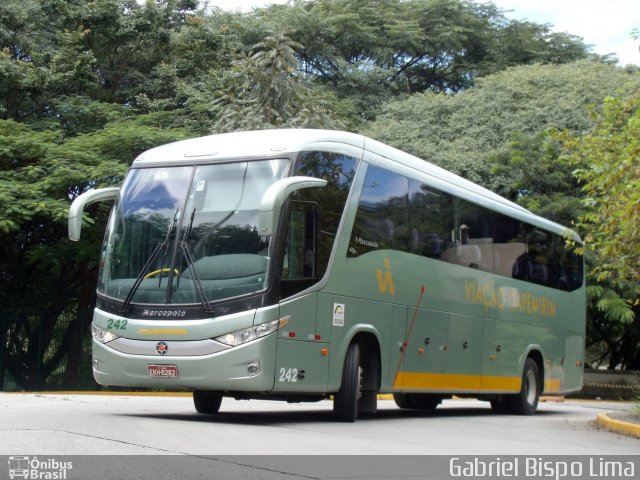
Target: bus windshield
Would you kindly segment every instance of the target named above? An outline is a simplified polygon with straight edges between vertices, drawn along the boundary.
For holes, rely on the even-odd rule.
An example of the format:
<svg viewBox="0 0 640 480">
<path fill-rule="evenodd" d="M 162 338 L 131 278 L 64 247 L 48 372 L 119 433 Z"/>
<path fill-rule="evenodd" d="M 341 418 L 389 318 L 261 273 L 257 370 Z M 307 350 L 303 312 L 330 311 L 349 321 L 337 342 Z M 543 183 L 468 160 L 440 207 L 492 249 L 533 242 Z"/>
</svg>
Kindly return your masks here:
<svg viewBox="0 0 640 480">
<path fill-rule="evenodd" d="M 206 307 L 212 302 L 260 291 L 266 289 L 270 239 L 259 236 L 257 223 L 260 201 L 267 188 L 286 174 L 289 164 L 288 159 L 269 160 L 193 166 L 133 169 L 122 187 L 120 200 L 112 212 L 103 248 L 98 293 L 124 302 L 123 309 L 130 303 L 143 304 L 184 304 L 201 303 Z"/>
</svg>

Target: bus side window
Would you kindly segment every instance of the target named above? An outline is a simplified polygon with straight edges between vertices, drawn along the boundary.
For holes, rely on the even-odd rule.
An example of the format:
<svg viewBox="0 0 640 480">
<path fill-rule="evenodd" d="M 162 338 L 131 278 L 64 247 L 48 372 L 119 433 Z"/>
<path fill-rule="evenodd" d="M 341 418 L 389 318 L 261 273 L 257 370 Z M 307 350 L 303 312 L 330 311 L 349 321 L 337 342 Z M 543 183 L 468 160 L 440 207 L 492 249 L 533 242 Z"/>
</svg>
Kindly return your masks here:
<svg viewBox="0 0 640 480">
<path fill-rule="evenodd" d="M 309 287 L 319 280 L 318 261 L 318 248 L 319 212 L 317 204 L 312 202 L 291 201 L 290 210 L 280 276 L 280 299 L 285 298 Z"/>
<path fill-rule="evenodd" d="M 292 205 L 290 213 L 285 253 L 283 261 L 282 280 L 291 280 L 316 277 L 318 227 L 318 206 L 312 202 L 291 201 Z"/>
<path fill-rule="evenodd" d="M 320 280 L 326 272 L 345 205 L 358 164 L 358 160 L 347 155 L 330 152 L 316 151 L 306 151 L 300 153 L 294 167 L 293 174 L 325 179 L 328 183 L 324 188 L 299 190 L 292 195 L 287 237 L 281 270 L 281 282 L 279 297 L 285 298 L 309 287 Z"/>
<path fill-rule="evenodd" d="M 454 227 L 451 232 L 451 239 L 454 244 L 446 253 L 444 259 L 451 263 L 492 273 L 494 269 L 494 251 L 492 227 L 492 212 L 485 208 L 458 198 L 453 198 Z"/>
<path fill-rule="evenodd" d="M 357 159 L 346 155 L 329 152 L 313 151 L 301 153 L 296 163 L 294 171 L 295 175 L 304 175 L 327 180 L 327 185 L 319 189 L 306 189 L 295 192 L 292 198 L 303 201 L 315 202 L 319 207 L 319 238 L 317 248 L 317 257 L 316 276 L 319 278 L 323 276 L 327 268 L 347 199 L 358 163 Z"/>
<path fill-rule="evenodd" d="M 517 278 L 541 285 L 550 286 L 556 283 L 554 280 L 555 276 L 553 272 L 554 268 L 552 264 L 552 252 L 549 243 L 549 234 L 533 227 L 526 235 L 526 251 L 518 257 L 514 263 L 512 273 L 513 278 Z"/>
<path fill-rule="evenodd" d="M 494 214 L 494 273 L 507 277 L 512 277 L 513 269 L 513 265 L 521 255 L 525 253 L 525 244 L 522 229 L 522 223 L 517 220 L 511 218 L 500 214 Z"/>
<path fill-rule="evenodd" d="M 451 246 L 450 232 L 453 227 L 452 198 L 449 194 L 439 191 L 413 179 L 409 179 L 409 222 L 411 226 L 411 240 L 410 251 L 419 255 L 431 258 L 441 259 L 443 252 Z"/>
<path fill-rule="evenodd" d="M 359 202 L 347 256 L 352 257 L 359 256 L 375 250 L 390 249 L 405 251 L 410 251 L 412 233 L 408 220 L 409 213 L 408 204 L 408 181 L 406 177 L 374 165 L 370 165 L 367 171 Z"/>
</svg>

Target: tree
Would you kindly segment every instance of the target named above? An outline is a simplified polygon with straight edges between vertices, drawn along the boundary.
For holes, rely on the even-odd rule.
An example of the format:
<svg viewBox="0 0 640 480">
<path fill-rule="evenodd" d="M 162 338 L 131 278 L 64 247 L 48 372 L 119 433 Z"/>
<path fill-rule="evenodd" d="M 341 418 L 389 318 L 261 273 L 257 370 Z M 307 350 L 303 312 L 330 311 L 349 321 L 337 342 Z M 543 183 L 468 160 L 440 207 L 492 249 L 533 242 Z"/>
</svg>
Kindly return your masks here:
<svg viewBox="0 0 640 480">
<path fill-rule="evenodd" d="M 477 80 L 473 88 L 453 94 L 427 92 L 389 103 L 374 122 L 362 129 L 363 133 L 407 151 L 483 185 L 512 200 L 525 201 L 526 192 L 520 184 L 527 179 L 522 169 L 531 167 L 531 163 L 519 161 L 515 156 L 512 163 L 511 142 L 518 141 L 524 149 L 526 136 L 529 144 L 541 132 L 551 129 L 566 129 L 581 134 L 591 128 L 592 122 L 586 106 L 601 104 L 601 99 L 618 91 L 630 91 L 640 86 L 640 78 L 633 71 L 594 61 L 580 61 L 561 65 L 538 65 L 514 67 Z M 547 166 L 547 171 L 558 169 L 558 164 Z M 566 177 L 567 166 L 561 168 Z"/>
<path fill-rule="evenodd" d="M 606 281 L 598 281 L 589 268 L 587 282 L 588 315 L 586 348 L 587 346 L 587 362 L 596 368 L 604 366 L 610 369 L 619 369 L 638 370 L 640 366 L 640 309 L 634 299 L 637 295 L 638 284 L 629 283 L 623 284 Z M 599 257 L 595 256 L 589 260 L 589 265 L 597 264 Z"/>
<path fill-rule="evenodd" d="M 525 21 L 514 20 L 507 22 L 499 29 L 495 38 L 497 44 L 489 51 L 498 71 L 510 66 L 523 65 L 531 65 L 539 63 L 548 64 L 558 64 L 567 63 L 588 57 L 586 50 L 581 38 L 567 33 L 552 32 L 549 25 Z"/>
<path fill-rule="evenodd" d="M 588 50 L 577 36 L 552 34 L 548 26 L 528 22 L 508 21 L 493 4 L 479 4 L 454 0 L 417 1 L 383 0 L 369 1 L 320 0 L 306 4 L 301 2 L 288 11 L 288 23 L 295 32 L 291 36 L 305 47 L 301 52 L 303 65 L 307 70 L 334 82 L 343 81 L 345 72 L 340 68 L 340 59 L 351 66 L 369 67 L 376 66 L 386 70 L 388 82 L 401 84 L 400 88 L 407 92 L 436 91 L 456 91 L 469 86 L 477 75 L 486 75 L 512 65 L 547 62 L 564 63 L 588 57 Z"/>
<path fill-rule="evenodd" d="M 559 136 L 568 152 L 567 163 L 575 169 L 573 174 L 580 184 L 584 194 L 582 211 L 577 220 L 585 241 L 585 253 L 589 261 L 590 340 L 596 362 L 606 362 L 609 368 L 621 367 L 631 369 L 640 369 L 640 248 L 640 127 L 640 92 L 630 97 L 606 97 L 601 115 L 594 114 L 595 128 L 587 134 L 579 136 L 564 132 Z"/>
<path fill-rule="evenodd" d="M 94 225 L 86 227 L 83 244 L 73 246 L 67 239 L 66 217 L 70 201 L 89 188 L 119 184 L 131 159 L 145 149 L 194 134 L 189 129 L 175 128 L 175 122 L 161 112 L 143 112 L 139 117 L 133 109 L 136 90 L 147 81 L 146 75 L 169 49 L 171 34 L 186 25 L 186 16 L 196 3 L 191 1 L 148 2 L 143 6 L 134 1 L 100 0 L 88 3 L 80 0 L 29 0 L 22 2 L 8 0 L 0 5 L 0 124 L 0 300 L 2 307 L 0 339 L 7 367 L 19 384 L 27 388 L 36 388 L 46 382 L 50 385 L 77 385 L 81 349 L 63 348 L 68 341 L 80 345 L 82 333 L 89 332 L 98 264 L 99 245 L 108 209 L 98 205 L 90 207 Z"/>
<path fill-rule="evenodd" d="M 635 303 L 640 303 L 640 228 L 640 93 L 631 98 L 609 97 L 605 99 L 603 113 L 598 117 L 596 127 L 592 133 L 579 137 L 564 135 L 564 144 L 571 154 L 570 163 L 577 167 L 574 174 L 586 195 L 583 202 L 586 210 L 579 218 L 579 226 L 586 232 L 585 241 L 590 249 L 597 252 L 600 260 L 594 271 L 599 281 L 623 282 L 637 284 Z"/>
<path fill-rule="evenodd" d="M 0 272 L 0 302 L 3 306 L 3 315 L 13 320 L 9 325 L 7 337 L 8 360 L 6 366 L 20 384 L 27 388 L 37 388 L 63 361 L 65 374 L 58 379 L 59 385 L 73 386 L 78 383 L 78 364 L 81 351 L 61 348 L 67 342 L 80 343 L 82 332 L 89 332 L 97 276 L 99 247 L 109 209 L 99 205 L 91 207 L 92 226 L 87 226 L 82 244 L 72 244 L 67 238 L 67 211 L 71 200 L 89 188 L 119 184 L 131 159 L 148 148 L 187 136 L 188 132 L 145 125 L 143 121 L 132 119 L 116 107 L 93 104 L 81 104 L 79 111 L 72 111 L 73 104 L 67 104 L 65 119 L 73 118 L 74 131 L 82 131 L 86 126 L 77 119 L 92 117 L 85 112 L 107 110 L 112 120 L 88 133 L 79 133 L 64 139 L 65 126 L 39 131 L 11 120 L 0 122 Z"/>
<path fill-rule="evenodd" d="M 312 2 L 296 1 L 289 7 L 276 6 L 259 12 L 252 20 L 268 24 L 278 23 L 288 25 L 291 38 L 303 47 L 297 51 L 303 72 L 330 86 L 340 97 L 354 98 L 364 119 L 372 120 L 383 102 L 395 96 L 427 91 L 438 92 L 460 91 L 474 84 L 476 79 L 514 65 L 538 63 L 565 63 L 589 57 L 588 49 L 580 38 L 566 34 L 555 34 L 545 25 L 507 20 L 493 3 L 476 3 L 457 0 L 356 0 L 317 0 Z M 511 45 L 517 36 L 517 48 Z"/>
<path fill-rule="evenodd" d="M 201 8 L 197 0 L 5 0 L 0 3 L 0 267 L 0 299 L 3 315 L 10 316 L 8 343 L 10 371 L 26 386 L 36 387 L 41 378 L 51 385 L 73 382 L 79 357 L 60 346 L 88 329 L 98 262 L 99 244 L 108 208 L 93 204 L 82 245 L 70 244 L 66 238 L 66 212 L 73 197 L 92 187 L 119 184 L 130 160 L 146 148 L 189 136 L 237 129 L 306 126 L 356 130 L 376 117 L 388 100 L 405 99 L 386 108 L 380 121 L 367 128 L 376 135 L 483 182 L 528 205 L 554 209 L 559 196 L 546 198 L 522 187 L 557 168 L 554 144 L 537 136 L 541 125 L 578 130 L 591 124 L 576 113 L 586 97 L 594 103 L 630 77 L 614 67 L 557 67 L 563 73 L 554 84 L 552 70 L 534 66 L 529 76 L 515 69 L 503 77 L 487 76 L 507 66 L 532 62 L 560 64 L 590 55 L 581 40 L 569 35 L 558 37 L 540 25 L 507 21 L 494 5 L 454 0 L 297 0 L 244 14 Z M 542 164 L 535 167 L 518 160 L 517 149 L 524 155 L 538 154 Z M 576 93 L 564 88 L 567 84 L 578 85 Z M 556 105 L 548 107 L 556 88 Z M 566 168 L 555 182 L 566 180 Z M 519 39 L 516 49 L 510 39 Z"/>
<path fill-rule="evenodd" d="M 213 126 L 214 132 L 222 132 L 279 127 L 335 128 L 341 126 L 341 122 L 335 119 L 330 109 L 330 97 L 299 75 L 295 49 L 301 47 L 288 37 L 283 30 L 276 34 L 267 36 L 264 40 L 254 45 L 250 56 L 244 56 L 236 62 L 233 73 L 227 77 L 227 88 L 213 101 L 212 106 L 217 118 Z"/>
</svg>

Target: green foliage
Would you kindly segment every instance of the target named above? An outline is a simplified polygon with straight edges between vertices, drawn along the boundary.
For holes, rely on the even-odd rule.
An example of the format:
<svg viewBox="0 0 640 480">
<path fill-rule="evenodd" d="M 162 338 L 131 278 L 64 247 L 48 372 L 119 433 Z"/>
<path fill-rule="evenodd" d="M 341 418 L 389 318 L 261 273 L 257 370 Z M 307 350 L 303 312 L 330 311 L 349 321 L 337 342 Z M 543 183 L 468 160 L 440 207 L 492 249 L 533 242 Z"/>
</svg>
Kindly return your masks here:
<svg viewBox="0 0 640 480">
<path fill-rule="evenodd" d="M 294 51 L 301 46 L 292 41 L 283 31 L 277 34 L 265 37 L 263 41 L 254 45 L 250 56 L 244 56 L 235 63 L 235 67 L 232 74 L 225 78 L 227 87 L 211 105 L 217 119 L 213 126 L 214 132 L 224 132 L 279 127 L 336 128 L 342 126 L 342 122 L 334 119 L 330 107 L 330 97 L 297 74 L 298 64 Z"/>
<path fill-rule="evenodd" d="M 640 367 L 640 251 L 640 211 L 638 207 L 640 200 L 640 119 L 639 112 L 640 94 L 606 98 L 601 114 L 593 114 L 595 125 L 592 131 L 581 136 L 565 132 L 557 135 L 566 150 L 565 163 L 573 168 L 573 176 L 579 183 L 583 195 L 581 212 L 577 217 L 577 226 L 582 233 L 585 241 L 584 251 L 589 259 L 589 281 L 590 341 L 594 351 L 600 352 L 599 360 L 606 359 L 610 368 L 619 366 L 632 369 Z"/>
<path fill-rule="evenodd" d="M 493 4 L 479 4 L 454 0 L 409 1 L 391 0 L 366 1 L 336 0 L 319 0 L 307 4 L 300 2 L 297 7 L 287 11 L 287 22 L 295 31 L 293 38 L 305 46 L 302 59 L 306 69 L 338 83 L 348 71 L 340 67 L 340 59 L 350 66 L 375 66 L 387 70 L 388 80 L 407 92 L 459 90 L 468 86 L 477 73 L 486 75 L 512 65 L 544 62 L 563 63 L 587 57 L 587 49 L 578 37 L 563 34 L 561 40 L 545 26 L 528 22 L 509 22 Z"/>
<path fill-rule="evenodd" d="M 599 312 L 603 314 L 606 320 L 628 324 L 633 322 L 635 318 L 633 311 L 628 302 L 621 298 L 618 292 L 600 285 L 592 285 L 587 288 L 587 295 L 590 302 Z"/>
<path fill-rule="evenodd" d="M 544 130 L 530 135 L 518 132 L 512 133 L 511 139 L 505 148 L 499 149 L 489 156 L 489 160 L 492 164 L 491 173 L 500 180 L 493 183 L 493 188 L 503 195 L 516 201 L 526 208 L 542 216 L 567 226 L 575 226 L 575 219 L 583 209 L 581 201 L 583 196 L 575 179 L 572 174 L 573 168 L 568 163 L 561 160 L 562 150 L 560 142 L 553 134 L 554 130 Z"/>
<path fill-rule="evenodd" d="M 145 149 L 180 138 L 230 130 L 287 126 L 359 129 L 487 185 L 533 209 L 563 221 L 586 209 L 579 201 L 585 196 L 559 154 L 558 141 L 541 133 L 550 128 L 588 131 L 592 121 L 581 108 L 637 80 L 637 70 L 624 71 L 601 63 L 568 63 L 591 56 L 579 37 L 552 33 L 546 25 L 507 20 L 493 4 L 451 0 L 296 0 L 245 14 L 200 8 L 198 0 L 2 0 L 0 6 L 0 305 L 12 320 L 6 333 L 9 370 L 22 386 L 39 386 L 39 378 L 74 386 L 81 352 L 66 351 L 60 345 L 80 339 L 89 326 L 97 273 L 97 255 L 109 206 L 91 205 L 80 245 L 67 241 L 66 216 L 70 201 L 89 188 L 119 184 L 131 160 Z M 548 63 L 507 70 L 511 66 Z"/>
<path fill-rule="evenodd" d="M 587 356 L 589 363 L 596 367 L 603 365 L 612 369 L 617 368 L 636 370 L 640 368 L 640 316 L 640 305 L 634 305 L 632 299 L 636 294 L 635 285 L 606 282 L 598 282 L 593 274 L 588 274 L 588 281 L 591 285 L 587 288 L 588 302 L 587 345 Z"/>
<path fill-rule="evenodd" d="M 585 237 L 587 248 L 597 253 L 599 261 L 593 270 L 599 281 L 628 282 L 637 285 L 636 301 L 640 302 L 640 219 L 640 93 L 629 99 L 609 97 L 605 99 L 603 113 L 598 117 L 596 128 L 590 134 L 579 137 L 565 135 L 564 143 L 570 154 L 569 160 L 576 168 L 574 175 L 581 184 L 586 197 L 583 201 L 586 211 L 579 217 L 579 226 L 586 232 Z"/>
<path fill-rule="evenodd" d="M 99 247 L 108 209 L 100 205 L 92 206 L 82 244 L 72 244 L 67 238 L 67 215 L 70 201 L 88 188 L 119 184 L 132 158 L 148 148 L 190 135 L 189 131 L 161 128 L 145 124 L 144 117 L 130 118 L 122 109 L 78 97 L 62 100 L 58 126 L 49 122 L 49 129 L 40 130 L 9 120 L 0 121 L 0 265 L 0 301 L 5 318 L 22 319 L 10 323 L 7 347 L 10 355 L 6 365 L 21 385 L 34 387 L 39 378 L 55 370 L 64 359 L 67 363 L 65 382 L 73 384 L 77 372 L 72 365 L 79 359 L 69 355 L 65 358 L 58 354 L 60 335 L 66 338 L 88 329 L 96 279 Z M 46 360 L 37 354 L 48 348 L 56 352 Z M 60 334 L 59 322 L 65 320 L 66 333 Z"/>
<path fill-rule="evenodd" d="M 303 47 L 297 51 L 302 73 L 330 86 L 340 97 L 354 100 L 362 119 L 373 120 L 382 103 L 398 95 L 427 91 L 440 92 L 459 91 L 473 85 L 476 78 L 500 71 L 509 66 L 538 63 L 565 63 L 589 57 L 588 49 L 579 37 L 552 33 L 548 26 L 525 22 L 508 21 L 492 3 L 476 3 L 457 0 L 318 0 L 311 2 L 299 0 L 287 7 L 275 6 L 258 12 L 243 22 L 245 43 L 250 45 L 258 42 L 278 25 L 287 25 L 289 37 Z"/>
<path fill-rule="evenodd" d="M 569 130 L 577 133 L 587 131 L 592 124 L 586 106 L 599 103 L 602 98 L 620 89 L 640 85 L 640 77 L 617 67 L 596 62 L 581 61 L 562 65 L 539 65 L 510 68 L 504 71 L 478 80 L 475 87 L 454 95 L 448 94 L 423 93 L 387 104 L 377 120 L 363 129 L 364 133 L 414 154 L 488 187 L 514 200 L 522 198 L 524 193 L 520 187 L 523 177 L 522 167 L 528 164 L 515 158 L 515 165 L 511 161 L 511 142 L 523 144 L 526 135 L 534 142 L 540 133 L 552 128 Z M 547 151 L 545 155 L 549 164 L 551 152 Z M 541 152 L 551 146 L 540 146 Z M 556 165 L 550 166 L 545 170 L 554 169 Z"/>
</svg>

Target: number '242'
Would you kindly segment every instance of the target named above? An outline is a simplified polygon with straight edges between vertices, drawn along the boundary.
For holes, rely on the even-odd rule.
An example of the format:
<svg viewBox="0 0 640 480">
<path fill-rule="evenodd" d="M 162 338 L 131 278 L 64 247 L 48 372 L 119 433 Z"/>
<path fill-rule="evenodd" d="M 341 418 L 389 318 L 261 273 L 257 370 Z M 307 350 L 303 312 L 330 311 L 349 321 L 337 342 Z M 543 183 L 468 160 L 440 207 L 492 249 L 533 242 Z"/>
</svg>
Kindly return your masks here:
<svg viewBox="0 0 640 480">
<path fill-rule="evenodd" d="M 128 323 L 128 320 L 124 319 L 120 320 L 117 320 L 109 319 L 107 323 L 107 329 L 110 330 L 126 330 L 126 327 Z"/>
</svg>

